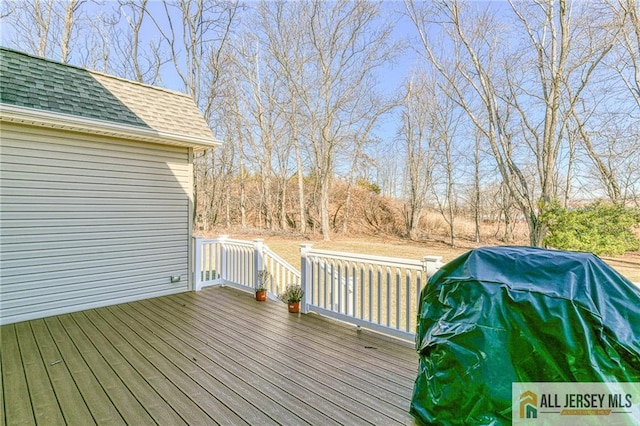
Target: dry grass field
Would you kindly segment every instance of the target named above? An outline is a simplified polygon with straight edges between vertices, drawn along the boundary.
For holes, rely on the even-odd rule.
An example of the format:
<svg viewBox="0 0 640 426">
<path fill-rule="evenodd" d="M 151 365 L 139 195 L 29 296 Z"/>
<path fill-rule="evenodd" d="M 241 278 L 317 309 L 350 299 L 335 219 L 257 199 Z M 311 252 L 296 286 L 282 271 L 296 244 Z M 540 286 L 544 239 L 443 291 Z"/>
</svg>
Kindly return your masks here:
<svg viewBox="0 0 640 426">
<path fill-rule="evenodd" d="M 264 232 L 255 232 L 222 231 L 209 235 L 214 237 L 224 233 L 229 234 L 231 238 L 246 240 L 261 238 L 273 250 L 294 266 L 299 267 L 300 258 L 299 253 L 300 243 L 312 243 L 314 248 L 339 251 L 415 259 L 421 259 L 427 255 L 433 255 L 442 256 L 445 263 L 473 248 L 481 246 L 484 244 L 474 244 L 468 241 L 460 241 L 457 248 L 438 241 L 417 242 L 386 236 L 360 236 L 350 237 L 334 236 L 331 241 L 323 241 L 320 237 L 314 238 L 298 238 L 291 236 L 275 235 Z M 640 252 L 632 252 L 623 256 L 613 257 L 602 257 L 605 261 L 634 283 L 640 283 Z"/>
</svg>

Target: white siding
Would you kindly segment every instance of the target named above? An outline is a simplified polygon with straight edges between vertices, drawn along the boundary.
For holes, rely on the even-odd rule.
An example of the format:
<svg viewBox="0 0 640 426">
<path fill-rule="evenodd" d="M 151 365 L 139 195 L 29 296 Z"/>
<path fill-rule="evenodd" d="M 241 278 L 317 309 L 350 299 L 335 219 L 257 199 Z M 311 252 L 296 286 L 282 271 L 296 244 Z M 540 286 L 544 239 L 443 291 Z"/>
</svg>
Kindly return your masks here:
<svg viewBox="0 0 640 426">
<path fill-rule="evenodd" d="M 190 210 L 192 183 L 189 149 L 89 136 L 54 130 L 3 123 L 0 144 L 0 324 L 9 323 L 189 290 Z M 171 284 L 170 276 L 181 276 L 181 282 Z"/>
</svg>

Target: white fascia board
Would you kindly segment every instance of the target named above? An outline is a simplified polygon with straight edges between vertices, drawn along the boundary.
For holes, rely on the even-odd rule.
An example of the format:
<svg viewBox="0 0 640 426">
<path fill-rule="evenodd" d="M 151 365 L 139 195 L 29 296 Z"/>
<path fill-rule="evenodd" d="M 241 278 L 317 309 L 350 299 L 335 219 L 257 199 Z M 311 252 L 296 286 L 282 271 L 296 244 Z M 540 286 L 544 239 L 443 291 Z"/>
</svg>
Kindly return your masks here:
<svg viewBox="0 0 640 426">
<path fill-rule="evenodd" d="M 193 148 L 197 150 L 208 149 L 221 145 L 223 142 L 212 137 L 210 139 L 206 138 L 185 136 L 180 134 L 159 131 L 151 128 L 145 128 L 106 121 L 87 118 L 78 116 L 35 109 L 0 103 L 0 120 L 66 130 L 99 135 L 104 135 L 127 139 Z"/>
</svg>

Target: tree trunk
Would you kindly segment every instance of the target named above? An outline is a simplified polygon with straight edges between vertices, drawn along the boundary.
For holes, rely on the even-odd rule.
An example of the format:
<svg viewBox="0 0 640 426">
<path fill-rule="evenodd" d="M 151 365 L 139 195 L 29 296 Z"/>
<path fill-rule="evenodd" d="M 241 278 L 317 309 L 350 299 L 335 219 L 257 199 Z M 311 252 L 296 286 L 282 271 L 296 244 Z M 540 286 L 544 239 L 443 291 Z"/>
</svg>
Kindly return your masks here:
<svg viewBox="0 0 640 426">
<path fill-rule="evenodd" d="M 475 242 L 478 243 L 480 242 L 480 238 L 481 232 L 480 228 L 481 224 L 481 203 L 480 180 L 480 137 L 476 134 L 475 142 L 474 159 L 474 210 L 475 232 Z"/>
<path fill-rule="evenodd" d="M 323 238 L 326 242 L 330 240 L 330 214 L 329 210 L 330 192 L 330 183 L 328 173 L 323 175 L 321 179 L 320 196 L 321 229 Z"/>
<path fill-rule="evenodd" d="M 300 232 L 304 235 L 307 231 L 307 221 L 305 203 L 304 177 L 303 173 L 302 162 L 300 151 L 299 143 L 296 143 L 295 147 L 296 159 L 296 164 L 297 168 L 296 173 L 297 177 L 298 199 L 299 205 L 300 225 Z"/>
</svg>

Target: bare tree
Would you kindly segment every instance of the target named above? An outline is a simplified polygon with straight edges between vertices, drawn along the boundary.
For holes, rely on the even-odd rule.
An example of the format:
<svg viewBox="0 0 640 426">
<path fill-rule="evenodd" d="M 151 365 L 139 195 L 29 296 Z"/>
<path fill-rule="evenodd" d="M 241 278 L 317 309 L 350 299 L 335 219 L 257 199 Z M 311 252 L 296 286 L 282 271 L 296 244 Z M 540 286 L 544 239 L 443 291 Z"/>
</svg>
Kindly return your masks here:
<svg viewBox="0 0 640 426">
<path fill-rule="evenodd" d="M 306 233 L 307 229 L 306 200 L 304 184 L 304 176 L 306 168 L 303 162 L 304 138 L 302 134 L 304 130 L 303 117 L 301 113 L 302 107 L 299 100 L 304 92 L 304 71 L 307 66 L 308 58 L 308 52 L 305 48 L 305 35 L 306 29 L 298 17 L 304 5 L 299 3 L 275 1 L 261 3 L 259 8 L 262 22 L 265 24 L 263 28 L 269 52 L 276 62 L 274 71 L 278 72 L 283 79 L 282 94 L 284 101 L 279 104 L 283 111 L 282 117 L 286 126 L 286 134 L 292 145 L 295 158 L 299 223 L 299 232 Z M 286 197 L 282 196 L 283 202 Z"/>
<path fill-rule="evenodd" d="M 31 1 L 23 0 L 12 2 L 7 2 L 3 6 L 3 15 L 13 30 L 13 38 L 12 42 L 23 50 L 39 56 L 57 59 L 65 63 L 71 62 L 71 56 L 74 47 L 73 42 L 79 39 L 78 34 L 80 27 L 79 21 L 83 18 L 82 6 L 86 3 L 86 0 L 35 0 Z"/>
<path fill-rule="evenodd" d="M 56 3 L 52 0 L 42 2 L 38 0 L 31 2 L 26 1 L 18 2 L 2 2 L 7 9 L 6 13 L 9 21 L 14 29 L 14 44 L 18 46 L 23 46 L 23 50 L 37 55 L 42 57 L 49 56 L 52 48 L 49 34 L 51 30 L 53 17 L 53 9 Z"/>
<path fill-rule="evenodd" d="M 590 29 L 593 14 L 589 14 L 588 4 L 568 4 L 565 0 L 517 4 L 510 1 L 511 9 L 516 19 L 513 23 L 523 36 L 516 45 L 507 44 L 496 19 L 496 11 L 489 6 L 484 9 L 468 7 L 458 2 L 436 2 L 430 10 L 411 1 L 406 1 L 407 12 L 419 33 L 426 56 L 435 67 L 455 87 L 454 98 L 465 110 L 469 117 L 490 145 L 503 181 L 529 225 L 530 244 L 540 246 L 546 234 L 546 227 L 539 215 L 557 196 L 558 186 L 556 180 L 560 147 L 564 140 L 572 112 L 591 76 L 613 45 L 613 38 Z M 448 37 L 456 63 L 456 67 L 445 67 L 441 53 L 435 49 L 429 39 L 429 28 L 436 24 Z M 472 89 L 464 92 L 454 84 L 457 76 L 462 76 Z M 529 166 L 529 161 L 533 161 L 536 169 L 535 180 L 530 179 L 525 171 Z"/>
<path fill-rule="evenodd" d="M 370 137 L 370 133 L 377 119 L 385 108 L 375 96 L 373 71 L 390 58 L 392 50 L 386 44 L 390 30 L 390 26 L 374 27 L 379 18 L 379 6 L 364 1 L 328 3 L 318 1 L 293 3 L 278 2 L 258 4 L 256 18 L 248 21 L 250 26 L 236 45 L 241 103 L 247 126 L 243 138 L 248 148 L 244 155 L 255 164 L 262 183 L 263 215 L 267 227 L 286 226 L 287 185 L 290 177 L 297 176 L 300 229 L 305 232 L 308 217 L 307 204 L 318 208 L 323 236 L 328 240 L 331 227 L 329 216 L 330 189 L 337 161 L 352 164 Z M 305 171 L 316 187 L 307 193 L 304 183 Z M 276 194 L 271 187 L 274 176 L 276 181 Z M 354 149 L 347 149 L 352 142 Z"/>
<path fill-rule="evenodd" d="M 13 12 L 13 8 L 11 7 L 10 6 L 9 2 L 2 2 L 2 4 L 0 4 L 0 19 L 4 19 L 10 16 Z"/>
<path fill-rule="evenodd" d="M 460 142 L 457 133 L 460 120 L 460 113 L 451 98 L 440 94 L 432 99 L 434 121 L 436 125 L 438 145 L 438 156 L 437 167 L 442 170 L 442 185 L 444 189 L 444 197 L 438 196 L 438 191 L 433 191 L 440 211 L 449 228 L 450 243 L 451 247 L 456 247 L 455 219 L 457 214 L 456 177 L 462 175 L 459 171 L 464 168 L 459 166 L 464 158 L 456 153 L 456 143 Z"/>
<path fill-rule="evenodd" d="M 279 105 L 282 93 L 282 82 L 280 76 L 273 71 L 273 59 L 256 29 L 268 24 L 258 20 L 242 35 L 241 42 L 236 48 L 236 71 L 240 78 L 238 85 L 241 105 L 238 114 L 244 114 L 244 132 L 242 138 L 247 146 L 245 155 L 254 166 L 255 172 L 259 175 L 261 191 L 261 219 L 267 229 L 276 229 L 280 223 L 277 219 L 277 195 L 274 189 L 274 178 L 277 172 L 278 149 L 284 144 L 284 122 Z"/>
<path fill-rule="evenodd" d="M 433 182 L 433 175 L 438 147 L 438 139 L 435 118 L 431 112 L 434 84 L 433 80 L 429 81 L 424 74 L 417 74 L 404 85 L 405 94 L 401 114 L 401 127 L 399 133 L 399 139 L 402 145 L 406 163 L 405 191 L 403 209 L 405 228 L 408 236 L 412 239 L 417 239 L 418 226 L 425 207 L 427 194 L 430 190 Z"/>
<path fill-rule="evenodd" d="M 385 115 L 391 110 L 396 107 L 396 102 L 369 93 L 364 96 L 366 105 L 369 105 L 365 108 L 366 114 L 364 119 L 356 126 L 350 149 L 343 151 L 349 154 L 351 158 L 351 165 L 347 177 L 346 197 L 342 214 L 343 221 L 342 226 L 342 233 L 347 234 L 350 219 L 351 209 L 352 190 L 359 175 L 360 164 L 368 163 L 368 158 L 364 152 L 365 147 L 373 143 L 372 131 L 381 116 Z"/>
<path fill-rule="evenodd" d="M 473 194 L 472 201 L 474 221 L 474 236 L 476 244 L 480 242 L 481 234 L 481 226 L 482 220 L 481 216 L 482 212 L 481 193 L 482 193 L 481 182 L 481 159 L 480 155 L 481 151 L 481 138 L 477 130 L 474 133 L 474 152 L 473 161 L 474 167 Z"/>
<path fill-rule="evenodd" d="M 77 48 L 77 52 L 79 56 L 78 63 L 83 67 L 99 71 L 110 74 L 118 74 L 113 53 L 118 42 L 115 36 L 117 27 L 120 20 L 119 14 L 114 10 L 105 9 L 99 11 L 92 16 L 92 19 L 88 20 L 88 33 L 86 39 Z"/>
<path fill-rule="evenodd" d="M 246 188 L 249 181 L 249 173 L 246 165 L 247 157 L 245 144 L 248 131 L 248 119 L 244 109 L 240 90 L 239 75 L 235 68 L 236 64 L 236 55 L 231 51 L 227 51 L 221 62 L 229 66 L 221 79 L 221 101 L 218 105 L 220 116 L 225 118 L 219 120 L 220 124 L 219 129 L 225 140 L 225 151 L 232 150 L 236 153 L 232 156 L 226 156 L 227 160 L 234 158 L 234 162 L 221 160 L 221 167 L 216 168 L 217 173 L 214 179 L 221 183 L 220 192 L 224 194 L 227 207 L 227 228 L 239 219 L 231 214 L 240 212 L 239 223 L 244 230 L 247 226 L 248 207 L 248 200 Z M 214 199 L 216 195 L 213 188 L 209 193 L 208 197 L 215 203 L 220 201 Z M 233 198 L 237 198 L 236 204 L 232 204 Z"/>
<path fill-rule="evenodd" d="M 60 55 L 61 61 L 65 63 L 69 62 L 71 53 L 71 41 L 73 36 L 76 31 L 76 25 L 77 15 L 82 4 L 85 3 L 85 0 L 69 0 L 69 1 L 64 10 L 64 15 L 61 20 L 63 24 L 60 45 Z"/>
<path fill-rule="evenodd" d="M 219 77 L 217 64 L 226 46 L 238 8 L 237 3 L 212 0 L 163 0 L 164 16 L 149 15 L 155 24 L 156 28 L 168 46 L 169 55 L 175 71 L 183 84 L 184 91 L 194 98 L 197 104 L 204 109 L 205 119 L 210 119 L 212 102 L 216 98 L 215 93 L 217 87 L 215 79 L 211 81 L 211 76 Z"/>
<path fill-rule="evenodd" d="M 310 156 L 313 167 L 313 174 L 318 180 L 320 197 L 319 204 L 322 235 L 326 241 L 330 238 L 330 216 L 329 207 L 331 183 L 335 171 L 336 156 L 345 145 L 354 139 L 354 134 L 363 122 L 369 121 L 374 112 L 366 102 L 365 94 L 373 92 L 375 86 L 374 71 L 391 58 L 393 50 L 388 43 L 391 29 L 390 25 L 381 20 L 379 5 L 364 1 L 352 1 L 342 0 L 331 3 L 316 0 L 305 4 L 304 10 L 299 19 L 309 28 L 308 38 L 310 49 L 310 57 L 306 71 L 305 92 L 300 94 L 309 125 Z"/>
<path fill-rule="evenodd" d="M 220 97 L 218 81 L 221 75 L 221 58 L 226 48 L 238 7 L 237 2 L 228 2 L 213 0 L 163 0 L 164 14 L 148 14 L 166 46 L 173 69 L 182 83 L 184 92 L 190 95 L 203 111 L 205 119 L 211 126 L 215 110 L 214 106 Z M 204 175 L 198 169 L 205 166 L 207 155 L 206 151 L 194 159 L 194 182 L 196 198 L 200 193 L 198 176 Z M 213 163 L 226 168 L 226 160 Z M 214 175 L 225 175 L 224 170 L 218 170 Z M 213 199 L 213 194 L 208 194 L 209 200 Z"/>
<path fill-rule="evenodd" d="M 162 39 L 151 37 L 145 44 L 141 39 L 144 33 L 144 22 L 151 24 L 151 15 L 148 9 L 148 0 L 118 0 L 118 12 L 127 25 L 113 29 L 112 38 L 117 41 L 114 46 L 120 59 L 119 72 L 123 77 L 148 84 L 158 84 L 161 79 L 161 66 L 170 60 L 162 51 Z"/>
<path fill-rule="evenodd" d="M 636 148 L 639 129 L 637 124 L 640 119 L 640 23 L 637 0 L 619 0 L 599 3 L 600 31 L 617 35 L 617 40 L 606 62 L 604 77 L 588 99 L 583 99 L 572 113 L 575 128 L 579 135 L 579 141 L 591 162 L 598 186 L 602 187 L 607 198 L 613 203 L 624 204 L 633 201 L 635 190 L 627 184 L 636 181 L 638 177 L 637 167 L 629 167 L 630 163 L 638 164 L 639 159 Z M 602 99 L 602 93 L 606 94 L 606 98 Z"/>
<path fill-rule="evenodd" d="M 371 166 L 374 172 L 373 181 L 377 182 L 383 196 L 402 199 L 402 186 L 404 168 L 406 163 L 403 158 L 397 154 L 397 147 L 392 144 L 377 144 L 373 149 L 373 156 Z"/>
<path fill-rule="evenodd" d="M 617 70 L 624 83 L 638 106 L 640 108 L 640 18 L 639 5 L 637 0 L 617 0 L 611 2 L 610 7 L 617 16 L 613 23 L 613 25 L 622 29 L 619 33 L 620 45 L 624 51 L 624 56 L 626 60 L 622 61 Z"/>
</svg>

